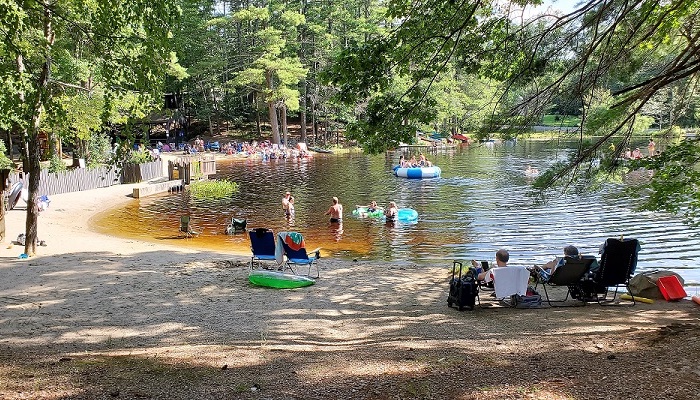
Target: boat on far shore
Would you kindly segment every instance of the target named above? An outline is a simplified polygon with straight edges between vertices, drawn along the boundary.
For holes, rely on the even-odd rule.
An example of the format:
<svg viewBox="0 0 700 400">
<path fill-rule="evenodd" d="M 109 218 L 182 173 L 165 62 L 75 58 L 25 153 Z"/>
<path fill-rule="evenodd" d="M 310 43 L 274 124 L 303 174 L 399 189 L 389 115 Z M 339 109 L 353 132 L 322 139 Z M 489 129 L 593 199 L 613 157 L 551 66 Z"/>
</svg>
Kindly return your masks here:
<svg viewBox="0 0 700 400">
<path fill-rule="evenodd" d="M 309 150 L 312 151 L 319 153 L 333 154 L 333 151 L 328 149 L 325 149 L 317 147 L 308 147 Z"/>
</svg>

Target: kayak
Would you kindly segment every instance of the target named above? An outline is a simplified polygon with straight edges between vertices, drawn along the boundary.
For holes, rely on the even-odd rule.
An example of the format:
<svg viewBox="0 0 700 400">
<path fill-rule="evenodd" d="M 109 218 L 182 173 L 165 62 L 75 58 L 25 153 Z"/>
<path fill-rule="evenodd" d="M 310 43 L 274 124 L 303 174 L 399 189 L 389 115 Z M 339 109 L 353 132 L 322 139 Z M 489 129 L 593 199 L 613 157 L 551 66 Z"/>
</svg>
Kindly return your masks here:
<svg viewBox="0 0 700 400">
<path fill-rule="evenodd" d="M 23 189 L 23 183 L 20 181 L 14 183 L 10 191 L 10 194 L 8 198 L 8 205 L 10 210 L 14 209 L 22 195 Z"/>
<path fill-rule="evenodd" d="M 249 281 L 254 285 L 281 289 L 298 288 L 313 285 L 316 281 L 309 277 L 290 274 L 275 271 L 257 270 L 250 272 Z"/>
</svg>

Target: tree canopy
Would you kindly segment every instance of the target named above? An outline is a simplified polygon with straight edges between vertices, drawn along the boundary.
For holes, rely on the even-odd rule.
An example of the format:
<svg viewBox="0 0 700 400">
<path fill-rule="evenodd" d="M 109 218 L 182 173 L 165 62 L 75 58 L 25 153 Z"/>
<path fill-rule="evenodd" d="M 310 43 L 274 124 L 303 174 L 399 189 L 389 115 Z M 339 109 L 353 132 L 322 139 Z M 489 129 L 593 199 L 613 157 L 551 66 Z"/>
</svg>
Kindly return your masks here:
<svg viewBox="0 0 700 400">
<path fill-rule="evenodd" d="M 536 183 L 543 188 L 582 177 L 596 179 L 621 167 L 617 160 L 632 137 L 650 126 L 663 130 L 660 134 L 678 132 L 674 125 L 695 126 L 700 119 L 698 36 L 699 1 L 675 0 L 587 0 L 567 14 L 550 9 L 538 14 L 532 11 L 541 0 L 490 0 L 468 1 L 434 0 L 348 0 L 329 2 L 262 0 L 243 2 L 211 0 L 142 1 L 72 0 L 0 0 L 0 80 L 0 131 L 21 133 L 26 171 L 38 171 L 36 132 L 48 132 L 53 142 L 66 141 L 88 150 L 94 136 L 117 124 L 129 124 L 157 110 L 174 119 L 203 122 L 212 136 L 231 125 L 241 128 L 256 123 L 250 138 L 271 138 L 275 143 L 285 142 L 288 114 L 300 121 L 302 142 L 307 140 L 307 122 L 315 139 L 325 143 L 329 133 L 341 129 L 367 152 L 377 153 L 414 140 L 416 131 L 433 130 L 445 134 L 467 133 L 474 137 L 513 137 L 537 123 L 544 113 L 575 114 L 583 121 L 574 134 L 581 140 L 578 153 L 567 163 L 557 165 Z M 178 110 L 162 111 L 162 93 L 178 94 Z M 694 167 L 691 159 L 671 150 L 685 166 Z"/>
<path fill-rule="evenodd" d="M 567 163 L 559 164 L 538 180 L 539 187 L 547 187 L 579 177 L 583 166 L 587 177 L 592 177 L 591 166 L 609 172 L 621 167 L 617 161 L 634 132 L 643 131 L 652 120 L 660 127 L 674 125 L 684 117 L 688 122 L 697 116 L 698 82 L 700 70 L 700 2 L 680 0 L 590 0 L 579 3 L 576 9 L 567 14 L 550 12 L 530 17 L 523 10 L 540 1 L 461 1 L 429 0 L 417 2 L 394 0 L 387 2 L 387 18 L 391 23 L 387 30 L 352 48 L 345 49 L 328 72 L 327 79 L 339 88 L 338 100 L 346 104 L 363 104 L 348 130 L 368 151 L 379 152 L 408 141 L 424 121 L 434 120 L 439 113 L 433 91 L 445 77 L 456 71 L 461 77 L 476 77 L 498 83 L 492 102 L 486 103 L 480 129 L 485 132 L 511 134 L 531 126 L 553 105 L 568 109 L 578 109 L 582 118 L 579 152 Z M 670 151 L 663 158 L 650 161 L 648 166 L 664 171 L 651 179 L 656 194 L 678 193 L 681 185 L 662 182 L 675 174 L 674 182 L 683 182 L 684 201 L 698 192 L 697 161 L 686 154 L 700 151 L 696 142 L 680 146 L 685 151 Z M 587 163 L 600 158 L 610 147 L 615 149 L 603 163 Z M 648 206 L 667 208 L 668 204 L 657 197 Z M 683 164 L 684 168 L 665 168 L 658 164 L 663 162 Z M 699 203 L 683 201 L 690 216 Z M 397 91 L 396 82 L 410 81 Z M 640 119 L 644 114 L 653 115 L 656 119 Z M 583 134 L 595 140 L 583 142 Z"/>
<path fill-rule="evenodd" d="M 146 102 L 160 93 L 165 75 L 173 60 L 170 50 L 170 28 L 179 16 L 179 7 L 170 1 L 92 0 L 0 0 L 0 28 L 2 35 L 0 46 L 0 74 L 3 78 L 0 123 L 0 127 L 21 132 L 24 170 L 29 175 L 25 254 L 32 254 L 36 251 L 37 225 L 37 205 L 40 165 L 39 131 L 44 128 L 51 132 L 50 125 L 69 127 L 71 132 L 84 137 L 99 127 L 95 120 L 100 117 L 103 125 L 109 121 L 112 107 L 130 94 L 135 94 Z M 133 109 L 124 112 L 132 113 Z"/>
</svg>

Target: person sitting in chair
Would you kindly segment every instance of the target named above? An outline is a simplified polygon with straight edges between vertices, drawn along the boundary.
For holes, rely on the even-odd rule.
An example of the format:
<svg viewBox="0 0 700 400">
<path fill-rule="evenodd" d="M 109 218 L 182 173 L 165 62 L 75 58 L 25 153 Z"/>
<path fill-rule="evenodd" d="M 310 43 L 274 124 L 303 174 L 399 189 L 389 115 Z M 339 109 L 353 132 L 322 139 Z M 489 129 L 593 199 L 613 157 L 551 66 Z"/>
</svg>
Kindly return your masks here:
<svg viewBox="0 0 700 400">
<path fill-rule="evenodd" d="M 491 272 L 491 269 L 487 270 L 483 270 L 477 261 L 472 260 L 472 265 L 476 268 L 478 273 L 477 280 L 486 282 L 490 282 L 493 280 L 493 276 Z M 496 268 L 501 267 L 506 267 L 509 260 L 509 252 L 504 249 L 499 249 L 496 253 Z"/>
<path fill-rule="evenodd" d="M 543 265 L 539 266 L 535 265 L 534 270 L 538 272 L 539 277 L 537 278 L 546 283 L 557 268 L 562 266 L 566 263 L 566 258 L 580 258 L 579 250 L 573 245 L 569 245 L 563 248 L 564 257 L 556 257 L 552 260 Z"/>
</svg>

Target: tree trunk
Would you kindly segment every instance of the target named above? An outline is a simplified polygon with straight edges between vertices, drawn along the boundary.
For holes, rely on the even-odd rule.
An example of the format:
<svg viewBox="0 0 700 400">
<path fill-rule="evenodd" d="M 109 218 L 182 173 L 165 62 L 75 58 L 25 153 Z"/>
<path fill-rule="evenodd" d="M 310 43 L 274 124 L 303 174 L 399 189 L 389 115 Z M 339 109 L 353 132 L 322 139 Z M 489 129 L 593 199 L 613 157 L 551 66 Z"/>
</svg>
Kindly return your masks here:
<svg viewBox="0 0 700 400">
<path fill-rule="evenodd" d="M 52 11 L 48 8 L 44 8 L 44 33 L 45 39 L 44 60 L 38 80 L 35 87 L 36 91 L 31 107 L 31 123 L 28 134 L 27 147 L 28 158 L 27 163 L 29 176 L 26 227 L 25 254 L 32 255 L 36 254 L 38 231 L 38 192 L 41 168 L 40 163 L 40 149 L 38 139 L 43 104 L 51 67 L 51 57 L 50 52 L 55 38 L 52 26 Z"/>
<path fill-rule="evenodd" d="M 207 114 L 208 120 L 208 124 L 210 135 L 211 136 L 213 136 L 213 131 L 211 113 L 212 115 L 212 109 L 209 109 L 209 111 Z M 207 96 L 206 89 L 203 83 L 202 82 L 201 86 L 203 97 L 204 102 L 204 106 L 208 108 L 208 100 Z"/>
<path fill-rule="evenodd" d="M 307 139 L 306 140 L 307 132 L 306 114 L 307 100 L 307 84 L 305 80 L 302 82 L 303 87 L 301 100 L 300 113 L 300 118 L 301 136 L 300 141 L 306 143 Z"/>
<path fill-rule="evenodd" d="M 9 160 L 14 160 L 13 155 L 13 148 L 12 133 L 12 129 L 9 129 L 7 132 L 7 144 L 8 144 L 7 148 L 8 152 L 8 157 L 11 159 Z"/>
<path fill-rule="evenodd" d="M 288 144 L 288 130 L 287 121 L 286 104 L 285 105 L 284 102 L 280 108 L 283 137 L 283 143 L 286 148 Z"/>
<path fill-rule="evenodd" d="M 312 107 L 311 111 L 312 119 L 311 121 L 312 125 L 312 132 L 314 139 L 314 145 L 318 145 L 318 131 L 316 113 L 316 105 L 315 101 L 312 101 Z"/>
<path fill-rule="evenodd" d="M 269 99 L 267 103 L 268 107 L 271 128 L 272 134 L 272 143 L 277 144 L 281 143 L 280 137 L 279 126 L 276 111 L 276 103 L 273 99 Z M 266 80 L 268 88 L 271 92 L 274 89 L 273 84 L 271 71 L 266 71 Z"/>
<path fill-rule="evenodd" d="M 261 120 L 261 115 L 259 106 L 258 101 L 258 96 L 257 92 L 253 92 L 253 102 L 255 113 L 256 122 L 256 126 L 258 137 L 262 137 Z"/>
</svg>

